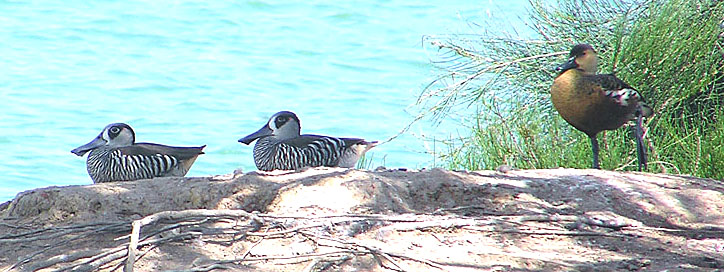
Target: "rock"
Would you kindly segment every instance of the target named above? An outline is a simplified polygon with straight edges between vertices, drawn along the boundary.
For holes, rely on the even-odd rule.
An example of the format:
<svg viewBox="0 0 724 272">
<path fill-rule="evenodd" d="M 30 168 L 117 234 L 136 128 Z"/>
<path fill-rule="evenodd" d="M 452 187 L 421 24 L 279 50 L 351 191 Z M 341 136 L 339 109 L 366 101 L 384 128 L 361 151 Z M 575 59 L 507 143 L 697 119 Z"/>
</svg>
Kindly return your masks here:
<svg viewBox="0 0 724 272">
<path fill-rule="evenodd" d="M 164 220 L 141 226 L 139 252 L 147 250 L 132 266 L 138 270 L 179 270 L 224 268 L 243 271 L 295 271 L 310 269 L 386 271 L 390 266 L 409 271 L 450 270 L 565 270 L 578 269 L 596 271 L 637 270 L 642 267 L 656 271 L 684 267 L 704 270 L 719 267 L 724 263 L 719 247 L 724 241 L 724 185 L 714 180 L 670 175 L 570 169 L 487 171 L 450 171 L 441 169 L 393 171 L 386 169 L 372 171 L 335 168 L 314 168 L 303 171 L 241 172 L 211 177 L 169 178 L 76 186 L 42 188 L 24 192 L 0 207 L 0 270 L 56 269 L 69 266 L 106 270 L 124 266 L 126 250 L 116 251 L 117 258 L 104 264 L 93 263 L 92 257 L 113 248 L 127 246 L 132 222 L 164 211 L 211 210 L 241 210 L 253 213 L 241 218 L 225 216 Z M 157 241 L 153 248 L 143 241 Z"/>
</svg>

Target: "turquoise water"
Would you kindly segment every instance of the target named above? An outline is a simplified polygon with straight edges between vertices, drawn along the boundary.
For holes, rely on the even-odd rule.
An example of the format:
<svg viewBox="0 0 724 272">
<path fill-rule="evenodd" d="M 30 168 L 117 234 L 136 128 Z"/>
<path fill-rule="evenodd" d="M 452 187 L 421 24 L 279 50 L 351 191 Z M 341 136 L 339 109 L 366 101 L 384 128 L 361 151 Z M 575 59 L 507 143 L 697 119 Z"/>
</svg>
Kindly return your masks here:
<svg viewBox="0 0 724 272">
<path fill-rule="evenodd" d="M 498 16 L 503 17 L 523 11 L 526 0 L 498 1 L 437 1 L 420 5 L 417 1 L 269 1 L 180 1 L 46 1 L 30 2 L 0 1 L 0 202 L 10 199 L 20 192 L 31 188 L 92 183 L 85 170 L 85 159 L 71 154 L 70 150 L 91 140 L 110 122 L 126 122 L 135 129 L 137 141 L 181 146 L 208 145 L 187 176 L 205 176 L 230 173 L 236 169 L 253 170 L 252 147 L 238 143 L 237 139 L 260 128 L 274 112 L 292 110 L 301 118 L 303 133 L 385 140 L 395 135 L 413 119 L 408 106 L 414 103 L 417 94 L 435 75 L 426 52 L 422 45 L 422 36 L 458 32 L 472 32 L 470 22 Z M 458 131 L 454 125 L 434 126 L 427 122 L 419 122 L 407 133 L 370 151 L 375 166 L 418 168 L 432 166 L 434 158 L 425 152 L 433 148 L 414 134 L 447 136 Z"/>
</svg>

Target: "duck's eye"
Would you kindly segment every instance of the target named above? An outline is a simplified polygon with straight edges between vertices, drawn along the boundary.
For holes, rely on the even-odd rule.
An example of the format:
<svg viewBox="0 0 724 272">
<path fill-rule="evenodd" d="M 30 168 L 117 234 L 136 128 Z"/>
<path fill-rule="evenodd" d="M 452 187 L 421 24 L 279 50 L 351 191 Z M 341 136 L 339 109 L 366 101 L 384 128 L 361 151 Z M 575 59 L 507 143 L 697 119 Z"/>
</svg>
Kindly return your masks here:
<svg viewBox="0 0 724 272">
<path fill-rule="evenodd" d="M 276 128 L 280 128 L 282 126 L 288 121 L 288 117 L 284 116 L 279 116 L 275 118 L 275 120 L 274 124 Z"/>
<path fill-rule="evenodd" d="M 120 133 L 121 129 L 118 127 L 114 127 L 116 126 L 112 127 L 111 126 L 110 131 L 111 133 L 116 134 Z"/>
</svg>

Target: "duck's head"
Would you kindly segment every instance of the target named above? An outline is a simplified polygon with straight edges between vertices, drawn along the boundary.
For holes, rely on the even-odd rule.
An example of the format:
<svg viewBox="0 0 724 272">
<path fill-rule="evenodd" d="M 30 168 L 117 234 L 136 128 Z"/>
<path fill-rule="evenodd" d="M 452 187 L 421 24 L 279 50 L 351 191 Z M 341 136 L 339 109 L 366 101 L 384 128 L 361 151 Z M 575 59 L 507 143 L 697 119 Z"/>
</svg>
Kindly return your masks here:
<svg viewBox="0 0 724 272">
<path fill-rule="evenodd" d="M 590 44 L 578 44 L 572 48 L 569 54 L 569 59 L 564 63 L 558 66 L 556 69 L 560 74 L 570 69 L 578 69 L 582 70 L 587 73 L 596 74 L 598 67 L 598 60 L 597 53 Z"/>
<path fill-rule="evenodd" d="M 124 123 L 113 123 L 106 126 L 98 136 L 90 142 L 72 150 L 71 152 L 79 156 L 82 156 L 89 151 L 102 146 L 106 146 L 111 148 L 129 146 L 135 143 L 135 134 L 132 128 L 128 125 Z"/>
<path fill-rule="evenodd" d="M 300 120 L 293 112 L 287 111 L 282 111 L 273 115 L 269 120 L 262 128 L 255 132 L 238 140 L 240 142 L 248 145 L 255 140 L 260 138 L 272 136 L 277 138 L 280 140 L 284 140 L 294 138 L 300 136 Z"/>
</svg>

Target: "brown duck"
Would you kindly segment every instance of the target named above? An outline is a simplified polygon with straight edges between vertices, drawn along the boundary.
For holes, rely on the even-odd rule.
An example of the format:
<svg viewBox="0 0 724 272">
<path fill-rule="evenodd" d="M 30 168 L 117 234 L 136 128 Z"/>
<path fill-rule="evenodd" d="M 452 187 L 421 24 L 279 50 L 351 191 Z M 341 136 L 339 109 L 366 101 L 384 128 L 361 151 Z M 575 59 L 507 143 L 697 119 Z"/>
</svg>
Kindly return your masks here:
<svg viewBox="0 0 724 272">
<path fill-rule="evenodd" d="M 598 133 L 604 130 L 614 130 L 631 120 L 635 120 L 635 127 L 634 132 L 636 141 L 639 172 L 642 167 L 646 170 L 646 156 L 643 138 L 642 118 L 650 116 L 653 112 L 638 92 L 626 83 L 612 74 L 597 74 L 598 64 L 597 53 L 590 44 L 578 44 L 570 50 L 569 60 L 557 68 L 559 74 L 555 79 L 551 88 L 551 99 L 554 106 L 564 120 L 577 129 L 587 134 L 591 141 L 593 157 L 593 168 L 600 169 L 598 156 L 599 148 L 596 137 Z"/>
</svg>

